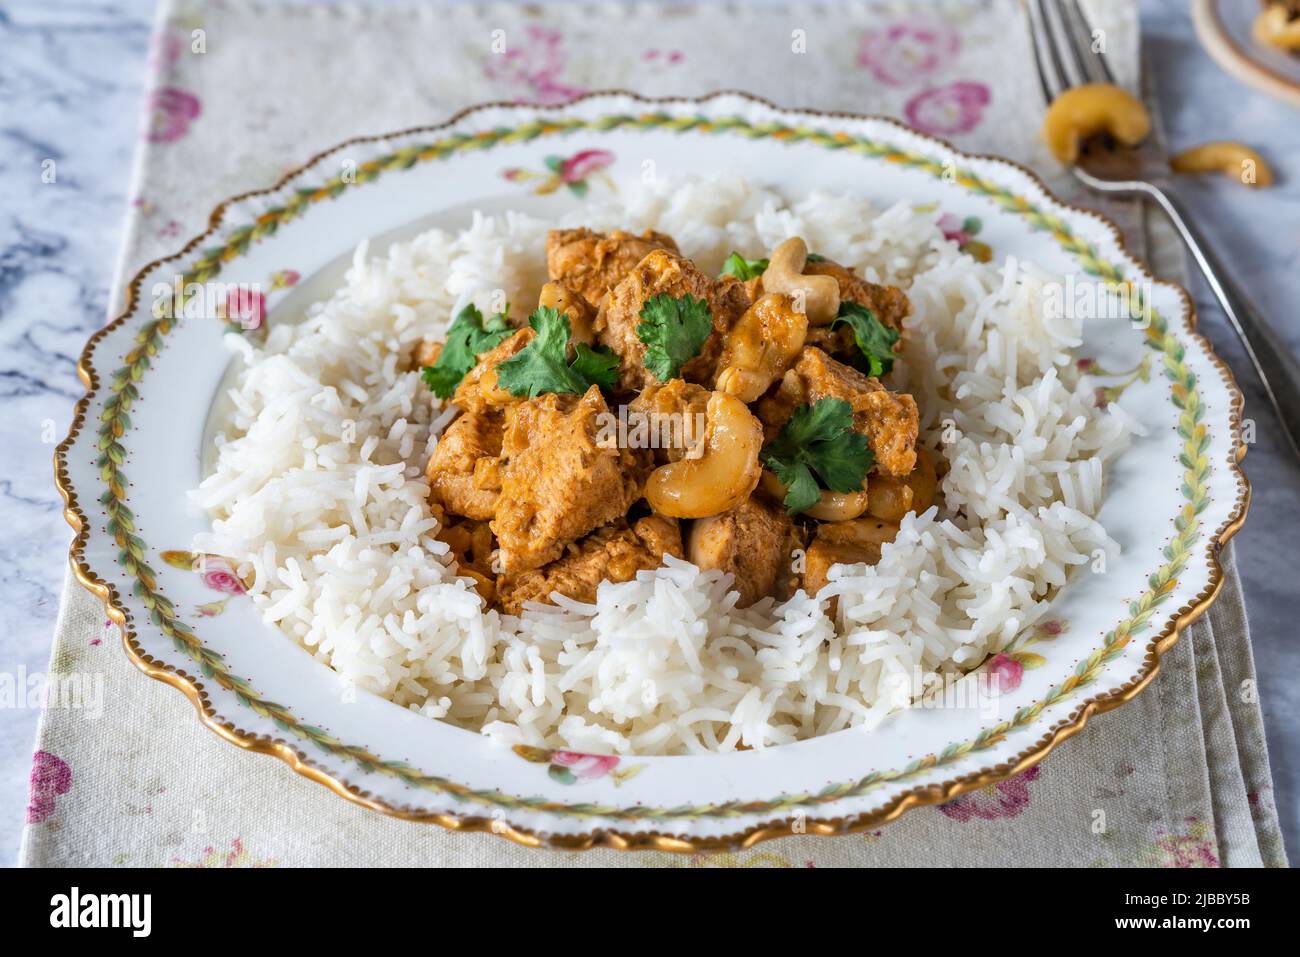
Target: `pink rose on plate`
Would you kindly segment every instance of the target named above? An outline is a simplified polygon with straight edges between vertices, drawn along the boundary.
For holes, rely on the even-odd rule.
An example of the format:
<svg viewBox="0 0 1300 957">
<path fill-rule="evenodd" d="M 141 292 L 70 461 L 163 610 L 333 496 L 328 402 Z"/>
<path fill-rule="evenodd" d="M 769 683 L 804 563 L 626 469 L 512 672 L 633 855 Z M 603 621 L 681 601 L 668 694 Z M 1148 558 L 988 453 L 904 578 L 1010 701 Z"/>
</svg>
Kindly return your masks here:
<svg viewBox="0 0 1300 957">
<path fill-rule="evenodd" d="M 30 777 L 30 802 L 27 809 L 27 822 L 33 824 L 43 823 L 54 813 L 57 797 L 69 792 L 72 781 L 72 773 L 68 764 L 62 759 L 51 753 L 42 750 L 35 753 Z"/>
<path fill-rule="evenodd" d="M 562 162 L 558 172 L 564 182 L 569 183 L 581 182 L 596 172 L 609 166 L 615 162 L 615 156 L 611 151 L 600 149 L 588 149 L 576 153 Z"/>
<path fill-rule="evenodd" d="M 556 750 L 550 757 L 551 767 L 562 769 L 574 779 L 594 779 L 602 777 L 614 769 L 619 763 L 619 757 L 607 755 L 595 755 L 565 750 Z"/>
<path fill-rule="evenodd" d="M 1024 666 L 1021 662 L 1004 653 L 998 653 L 989 663 L 986 670 L 990 690 L 996 693 L 1008 692 L 1018 688 L 1023 678 Z"/>
<path fill-rule="evenodd" d="M 182 138 L 188 131 L 191 122 L 197 118 L 201 111 L 200 101 L 192 94 L 175 87 L 164 87 L 152 92 L 150 99 L 151 120 L 147 138 L 153 142 L 173 142 Z"/>
<path fill-rule="evenodd" d="M 272 274 L 271 279 L 271 286 L 272 290 L 277 290 L 291 287 L 297 284 L 301 277 L 298 271 L 291 269 L 281 269 Z"/>
<path fill-rule="evenodd" d="M 252 286 L 239 285 L 227 293 L 225 304 L 225 317 L 228 322 L 234 323 L 249 331 L 258 329 L 262 324 L 265 312 L 265 295 Z"/>
<path fill-rule="evenodd" d="M 958 218 L 954 213 L 944 213 L 936 223 L 946 239 L 957 243 L 959 247 L 967 244 L 973 237 L 972 233 L 966 230 L 964 220 Z"/>
<path fill-rule="evenodd" d="M 932 22 L 922 18 L 910 18 L 898 21 L 881 30 L 870 30 L 861 39 L 857 60 L 859 65 L 870 70 L 877 79 L 891 85 L 899 85 L 928 76 L 938 70 L 956 55 L 960 47 L 960 39 L 957 32 L 945 24 Z"/>
<path fill-rule="evenodd" d="M 231 594 L 243 594 L 246 589 L 230 561 L 224 557 L 207 555 L 200 557 L 196 564 L 196 569 L 200 574 L 206 586 L 215 591 Z"/>
<path fill-rule="evenodd" d="M 949 135 L 967 133 L 978 125 L 991 98 L 990 90 L 985 84 L 972 81 L 959 81 L 941 86 L 928 89 L 913 97 L 905 104 L 904 111 L 907 121 L 914 127 L 922 132 L 939 135 Z"/>
</svg>

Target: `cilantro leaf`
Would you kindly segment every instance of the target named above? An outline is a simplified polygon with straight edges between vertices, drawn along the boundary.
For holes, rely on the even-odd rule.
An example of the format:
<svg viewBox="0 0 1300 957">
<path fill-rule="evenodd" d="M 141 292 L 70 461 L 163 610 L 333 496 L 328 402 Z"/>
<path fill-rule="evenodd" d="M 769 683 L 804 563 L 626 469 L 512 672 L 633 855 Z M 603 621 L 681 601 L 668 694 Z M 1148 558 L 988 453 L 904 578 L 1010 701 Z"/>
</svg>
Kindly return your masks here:
<svg viewBox="0 0 1300 957">
<path fill-rule="evenodd" d="M 682 298 L 661 294 L 647 300 L 640 311 L 641 322 L 637 329 L 638 338 L 647 346 L 643 362 L 644 366 L 661 381 L 665 382 L 677 377 L 681 367 L 698 353 L 714 327 L 707 303 L 687 295 Z"/>
<path fill-rule="evenodd" d="M 551 307 L 538 307 L 529 318 L 529 323 L 537 335 L 522 350 L 496 366 L 498 384 L 514 395 L 533 398 L 543 393 L 585 393 L 591 385 L 612 386 L 617 380 L 618 358 L 606 350 L 595 351 L 580 342 L 575 348 L 576 356 L 571 364 L 567 362 L 567 346 L 572 332 L 568 316 Z"/>
<path fill-rule="evenodd" d="M 787 490 L 783 501 L 789 514 L 798 514 L 815 505 L 820 500 L 820 490 L 812 473 L 807 466 L 799 462 L 786 462 L 773 458 L 767 458 L 766 462 Z"/>
<path fill-rule="evenodd" d="M 593 349 L 584 343 L 575 343 L 575 357 L 570 366 L 571 371 L 580 376 L 588 382 L 599 385 L 604 389 L 613 388 L 618 380 L 619 357 L 606 347 L 602 346 Z"/>
<path fill-rule="evenodd" d="M 806 262 L 824 262 L 829 261 L 826 256 L 813 252 L 809 252 L 806 256 Z"/>
<path fill-rule="evenodd" d="M 787 489 L 784 502 L 791 515 L 805 511 L 817 502 L 820 496 L 819 487 L 846 493 L 860 490 L 867 473 L 874 463 L 874 456 L 868 446 L 866 436 L 853 430 L 853 411 L 847 400 L 827 397 L 796 409 L 777 437 L 762 450 L 760 457 Z"/>
<path fill-rule="evenodd" d="M 832 328 L 843 323 L 851 327 L 858 347 L 866 361 L 869 375 L 877 377 L 888 373 L 899 356 L 893 348 L 900 339 L 900 333 L 877 318 L 872 310 L 853 302 L 843 301 L 840 306 L 838 317 L 832 321 Z"/>
<path fill-rule="evenodd" d="M 727 276 L 732 276 L 742 281 L 746 281 L 760 276 L 769 267 L 769 259 L 747 260 L 738 253 L 734 251 L 726 260 L 718 277 L 720 279 Z"/>
<path fill-rule="evenodd" d="M 493 348 L 513 332 L 504 313 L 493 315 L 485 324 L 481 312 L 471 303 L 459 312 L 448 329 L 444 345 L 435 363 L 422 369 L 422 379 L 440 399 L 450 398 L 463 377 L 474 367 L 480 354 Z"/>
</svg>

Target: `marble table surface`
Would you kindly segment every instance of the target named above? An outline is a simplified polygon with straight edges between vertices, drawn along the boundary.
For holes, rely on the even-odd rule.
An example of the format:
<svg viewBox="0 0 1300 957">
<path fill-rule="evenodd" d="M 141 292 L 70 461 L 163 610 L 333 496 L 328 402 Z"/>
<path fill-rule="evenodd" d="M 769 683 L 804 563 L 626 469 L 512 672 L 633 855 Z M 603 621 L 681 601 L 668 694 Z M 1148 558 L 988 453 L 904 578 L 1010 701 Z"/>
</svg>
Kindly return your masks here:
<svg viewBox="0 0 1300 957">
<path fill-rule="evenodd" d="M 53 446 L 64 435 L 80 388 L 74 364 L 86 338 L 104 321 L 125 211 L 144 86 L 153 0 L 60 0 L 0 0 L 0 349 L 0 450 L 0 673 L 43 672 L 47 666 L 69 536 L 50 469 Z M 1228 77 L 1200 50 L 1190 22 L 1186 0 L 1141 0 L 1146 61 L 1154 70 L 1167 137 L 1173 149 L 1212 138 L 1237 138 L 1260 146 L 1278 167 L 1280 185 L 1256 194 L 1217 178 L 1183 185 L 1180 193 L 1293 349 L 1300 348 L 1300 169 L 1300 124 L 1297 113 Z M 1300 738 L 1290 733 L 1300 716 L 1300 646 L 1293 631 L 1300 608 L 1295 569 L 1300 521 L 1300 472 L 1235 338 L 1202 283 L 1193 283 L 1202 329 L 1236 372 L 1247 397 L 1247 415 L 1256 421 L 1257 440 L 1244 463 L 1255 489 L 1250 518 L 1237 538 L 1238 561 L 1250 615 L 1279 812 L 1291 854 L 1300 848 Z M 0 710 L 0 864 L 15 861 L 25 814 L 30 757 L 40 711 L 21 707 Z M 42 184 L 42 162 L 57 163 L 57 183 Z"/>
</svg>

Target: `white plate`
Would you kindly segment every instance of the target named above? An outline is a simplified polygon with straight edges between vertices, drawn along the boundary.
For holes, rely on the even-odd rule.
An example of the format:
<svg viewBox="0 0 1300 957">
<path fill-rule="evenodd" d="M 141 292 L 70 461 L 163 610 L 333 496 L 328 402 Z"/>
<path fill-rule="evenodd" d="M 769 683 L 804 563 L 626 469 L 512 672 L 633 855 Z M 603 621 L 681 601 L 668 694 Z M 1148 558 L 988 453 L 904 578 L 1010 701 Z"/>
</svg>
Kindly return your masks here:
<svg viewBox="0 0 1300 957">
<path fill-rule="evenodd" d="M 71 558 L 81 581 L 104 599 L 140 669 L 187 692 L 210 727 L 248 749 L 271 753 L 352 800 L 386 812 L 468 830 L 490 829 L 527 844 L 693 849 L 731 847 L 794 831 L 829 834 L 874 827 L 913 806 L 937 803 L 1029 767 L 1091 716 L 1127 700 L 1149 681 L 1178 630 L 1207 607 L 1221 582 L 1217 551 L 1243 521 L 1249 488 L 1240 469 L 1239 396 L 1228 370 L 1194 331 L 1190 300 L 1180 287 L 1151 281 L 1106 220 L 1054 201 L 1030 172 L 1000 159 L 968 156 L 886 119 L 786 111 L 732 93 L 694 101 L 651 101 L 603 93 L 555 109 L 490 105 L 465 112 L 445 125 L 348 143 L 317 158 L 274 188 L 224 203 L 208 233 L 134 277 L 126 313 L 91 339 L 79 363 L 88 391 L 57 454 L 58 479 L 76 530 Z M 846 731 L 782 747 L 714 756 L 602 759 L 507 748 L 477 734 L 424 718 L 364 692 L 344 696 L 338 676 L 268 624 L 216 565 L 206 578 L 191 571 L 184 548 L 208 523 L 186 498 L 202 477 L 206 423 L 229 363 L 220 320 L 153 318 L 151 289 L 181 272 L 187 282 L 258 283 L 303 277 L 269 312 L 269 323 L 327 292 L 341 261 L 363 237 L 397 238 L 431 225 L 462 226 L 473 209 L 527 208 L 554 216 L 580 202 L 573 169 L 553 192 L 536 195 L 537 181 L 503 177 L 505 169 L 549 170 L 544 159 L 593 149 L 613 154 L 607 176 L 638 176 L 642 157 L 657 156 L 661 175 L 725 167 L 799 195 L 815 188 L 863 194 L 883 207 L 900 198 L 980 220 L 979 242 L 1062 272 L 1146 282 L 1156 318 L 1145 332 L 1124 321 L 1088 323 L 1083 351 L 1109 370 L 1149 368 L 1150 376 L 1101 379 L 1149 432 L 1115 463 L 1101 520 L 1124 550 L 1103 574 L 1081 575 L 1060 593 L 1052 610 L 1061 634 L 1024 635 L 1010 651 L 1027 669 L 993 715 L 982 709 L 915 709 L 893 716 L 874 732 Z"/>
</svg>

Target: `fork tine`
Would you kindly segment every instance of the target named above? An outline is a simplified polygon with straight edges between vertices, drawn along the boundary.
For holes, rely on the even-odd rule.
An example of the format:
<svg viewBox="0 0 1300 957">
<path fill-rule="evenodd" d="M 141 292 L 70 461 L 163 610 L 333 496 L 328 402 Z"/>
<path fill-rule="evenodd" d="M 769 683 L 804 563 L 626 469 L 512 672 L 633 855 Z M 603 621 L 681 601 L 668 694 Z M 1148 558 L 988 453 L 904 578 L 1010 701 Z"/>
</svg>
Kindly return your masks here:
<svg viewBox="0 0 1300 957">
<path fill-rule="evenodd" d="M 1079 47 L 1084 41 L 1077 35 L 1075 26 L 1067 19 L 1062 3 L 1057 1 L 1042 3 L 1049 35 L 1062 68 L 1062 72 L 1069 86 L 1077 86 L 1088 82 L 1089 76 Z"/>
<path fill-rule="evenodd" d="M 1067 86 L 1044 16 L 1042 0 L 1024 0 L 1029 24 L 1031 41 L 1040 84 L 1046 101 L 1049 105 Z"/>
<path fill-rule="evenodd" d="M 1104 55 L 1093 47 L 1094 30 L 1078 0 L 1064 0 L 1064 14 L 1068 21 L 1072 21 L 1074 28 L 1073 32 L 1077 39 L 1075 47 L 1078 52 L 1088 77 L 1094 82 L 1114 84 L 1115 80 Z"/>
</svg>

